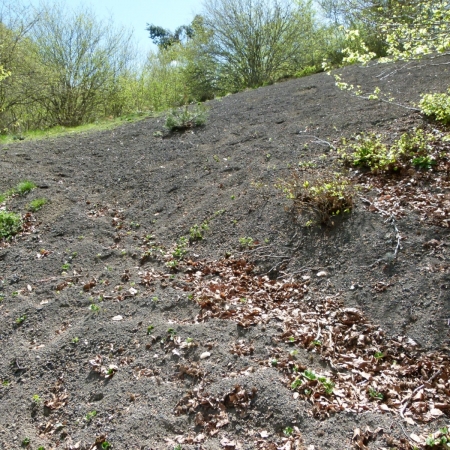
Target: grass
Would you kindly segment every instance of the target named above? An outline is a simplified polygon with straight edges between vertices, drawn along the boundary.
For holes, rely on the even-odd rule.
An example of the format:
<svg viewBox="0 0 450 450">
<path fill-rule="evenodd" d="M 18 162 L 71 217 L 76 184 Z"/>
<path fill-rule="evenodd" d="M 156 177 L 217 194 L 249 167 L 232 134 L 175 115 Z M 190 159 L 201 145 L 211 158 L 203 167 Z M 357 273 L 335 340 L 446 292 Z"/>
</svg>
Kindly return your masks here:
<svg viewBox="0 0 450 450">
<path fill-rule="evenodd" d="M 33 130 L 22 133 L 20 138 L 33 141 L 54 138 L 70 134 L 76 134 L 99 131 L 111 129 L 115 128 L 121 125 L 125 122 L 135 122 L 157 115 L 148 113 L 138 113 L 127 115 L 113 119 L 109 119 L 105 118 L 94 123 L 82 125 L 77 127 L 70 127 L 56 126 L 48 129 L 40 130 Z M 0 143 L 6 145 L 16 141 L 17 137 L 14 135 L 0 135 Z"/>
<path fill-rule="evenodd" d="M 20 232 L 22 228 L 22 219 L 20 215 L 15 213 L 4 210 L 0 212 L 0 238 L 8 239 Z"/>
<path fill-rule="evenodd" d="M 21 182 L 16 186 L 15 191 L 20 195 L 25 195 L 27 194 L 36 187 L 35 183 L 32 183 L 34 182 L 27 180 L 25 180 Z"/>
<path fill-rule="evenodd" d="M 41 209 L 44 205 L 48 203 L 48 200 L 45 198 L 39 198 L 34 200 L 29 203 L 28 208 L 33 212 L 35 212 Z"/>
</svg>

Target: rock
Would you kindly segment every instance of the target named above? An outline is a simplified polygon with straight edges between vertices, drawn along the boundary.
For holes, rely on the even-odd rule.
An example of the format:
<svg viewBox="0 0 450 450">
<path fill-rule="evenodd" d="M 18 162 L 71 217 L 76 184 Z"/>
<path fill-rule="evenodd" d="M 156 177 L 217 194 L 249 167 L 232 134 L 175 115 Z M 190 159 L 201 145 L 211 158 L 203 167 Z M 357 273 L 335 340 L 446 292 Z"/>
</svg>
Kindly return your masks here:
<svg viewBox="0 0 450 450">
<path fill-rule="evenodd" d="M 210 357 L 211 355 L 211 353 L 209 352 L 205 352 L 200 355 L 200 359 L 206 359 Z"/>
</svg>

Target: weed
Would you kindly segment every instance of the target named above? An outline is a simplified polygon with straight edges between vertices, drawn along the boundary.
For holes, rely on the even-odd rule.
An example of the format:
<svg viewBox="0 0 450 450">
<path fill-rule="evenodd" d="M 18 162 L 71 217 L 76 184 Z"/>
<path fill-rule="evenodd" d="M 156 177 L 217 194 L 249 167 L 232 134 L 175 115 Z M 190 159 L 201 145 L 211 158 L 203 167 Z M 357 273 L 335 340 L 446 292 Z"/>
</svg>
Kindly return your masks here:
<svg viewBox="0 0 450 450">
<path fill-rule="evenodd" d="M 423 95 L 419 105 L 423 114 L 432 117 L 437 120 L 445 124 L 450 124 L 450 87 L 448 93 L 444 93 L 428 94 Z"/>
<path fill-rule="evenodd" d="M 149 325 L 147 328 L 147 335 L 149 335 L 153 332 L 154 328 L 154 326 L 153 325 Z"/>
<path fill-rule="evenodd" d="M 15 213 L 6 211 L 5 209 L 0 212 L 0 238 L 8 239 L 20 232 L 22 228 L 22 220 L 20 215 Z"/>
<path fill-rule="evenodd" d="M 21 325 L 26 319 L 26 315 L 23 315 L 15 319 L 15 323 L 18 325 Z"/>
<path fill-rule="evenodd" d="M 85 417 L 85 419 L 87 422 L 91 422 L 91 421 L 95 416 L 96 418 L 97 412 L 95 410 L 94 411 L 88 412 Z"/>
<path fill-rule="evenodd" d="M 172 257 L 178 260 L 181 260 L 185 256 L 187 252 L 188 240 L 186 237 L 180 237 L 177 244 L 176 244 L 175 248 L 172 253 Z"/>
<path fill-rule="evenodd" d="M 289 427 L 284 428 L 283 433 L 285 436 L 290 437 L 293 433 L 293 428 L 288 426 Z"/>
<path fill-rule="evenodd" d="M 39 446 L 37 450 L 45 450 L 45 447 L 41 446 Z"/>
<path fill-rule="evenodd" d="M 194 339 L 193 341 L 193 338 L 186 338 L 186 343 L 188 344 L 193 343 Z"/>
<path fill-rule="evenodd" d="M 167 333 L 170 337 L 172 339 L 175 337 L 177 333 L 176 332 L 173 328 L 169 328 L 167 331 Z"/>
<path fill-rule="evenodd" d="M 182 450 L 182 448 L 181 444 L 177 444 L 174 448 L 173 450 Z"/>
<path fill-rule="evenodd" d="M 9 387 L 10 383 L 10 382 L 9 380 L 6 380 L 2 381 L 2 386 L 7 387 Z"/>
<path fill-rule="evenodd" d="M 270 362 L 273 367 L 277 367 L 278 363 L 278 360 L 275 358 L 270 361 Z"/>
<path fill-rule="evenodd" d="M 369 387 L 368 390 L 369 396 L 377 400 L 383 400 L 384 397 L 382 393 L 378 392 L 378 391 L 371 387 Z"/>
<path fill-rule="evenodd" d="M 24 447 L 28 447 L 31 441 L 30 438 L 27 437 L 23 439 L 21 445 Z"/>
<path fill-rule="evenodd" d="M 239 238 L 239 243 L 241 247 L 245 248 L 249 248 L 253 247 L 254 243 L 254 239 L 251 237 L 243 237 Z"/>
<path fill-rule="evenodd" d="M 36 404 L 37 404 L 37 405 L 41 403 L 41 399 L 39 395 L 38 394 L 34 394 L 32 397 L 32 401 Z"/>
<path fill-rule="evenodd" d="M 36 185 L 32 182 L 28 180 L 25 180 L 21 182 L 16 186 L 15 191 L 20 195 L 25 195 L 35 188 L 36 188 Z"/>
<path fill-rule="evenodd" d="M 79 342 L 79 338 L 78 337 L 74 337 L 72 340 L 73 345 L 74 344 L 77 344 Z"/>
<path fill-rule="evenodd" d="M 354 186 L 349 178 L 341 174 L 332 172 L 328 170 L 323 170 L 319 173 L 313 169 L 299 169 L 292 172 L 292 176 L 289 180 L 278 185 L 277 187 L 283 190 L 288 199 L 293 200 L 293 208 L 297 215 L 297 219 L 306 226 L 316 223 L 316 224 L 327 225 L 333 224 L 332 218 L 343 213 L 349 213 L 353 207 L 356 191 Z"/>
<path fill-rule="evenodd" d="M 208 230 L 209 230 L 209 226 L 207 221 L 204 221 L 200 226 L 196 224 L 191 227 L 189 232 L 191 241 L 194 241 L 203 239 L 203 233 Z"/>
<path fill-rule="evenodd" d="M 165 127 L 171 131 L 180 131 L 195 127 L 202 126 L 206 123 L 207 115 L 206 107 L 200 103 L 190 107 L 187 105 L 178 109 L 174 109 L 166 116 Z"/>
<path fill-rule="evenodd" d="M 235 195 L 231 195 L 230 199 L 231 197 L 231 200 L 235 200 Z"/>
<path fill-rule="evenodd" d="M 70 264 L 68 263 L 64 263 L 61 268 L 62 268 L 63 271 L 66 271 L 70 269 Z"/>
<path fill-rule="evenodd" d="M 385 355 L 381 352 L 380 351 L 376 351 L 374 354 L 374 357 L 378 360 L 382 359 Z"/>
<path fill-rule="evenodd" d="M 101 446 L 101 447 L 103 450 L 107 450 L 111 449 L 111 445 L 108 441 L 104 441 Z"/>
<path fill-rule="evenodd" d="M 48 201 L 46 198 L 41 198 L 33 200 L 29 203 L 28 208 L 33 212 L 35 212 L 41 209 Z"/>
<path fill-rule="evenodd" d="M 301 386 L 302 384 L 302 380 L 298 377 L 296 377 L 294 381 L 291 384 L 291 389 L 294 390 Z"/>
<path fill-rule="evenodd" d="M 89 306 L 89 308 L 90 310 L 95 312 L 99 312 L 100 311 L 100 307 L 97 304 L 93 303 Z"/>
</svg>

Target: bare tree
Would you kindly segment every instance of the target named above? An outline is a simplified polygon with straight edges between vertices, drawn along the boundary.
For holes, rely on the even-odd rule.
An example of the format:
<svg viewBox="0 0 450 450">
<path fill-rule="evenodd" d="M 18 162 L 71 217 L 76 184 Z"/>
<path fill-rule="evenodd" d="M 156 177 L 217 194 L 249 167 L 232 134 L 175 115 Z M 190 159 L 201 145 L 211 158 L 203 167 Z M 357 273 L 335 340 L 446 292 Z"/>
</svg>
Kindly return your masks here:
<svg viewBox="0 0 450 450">
<path fill-rule="evenodd" d="M 245 87 L 254 87 L 275 79 L 305 51 L 305 42 L 311 34 L 313 18 L 310 3 L 295 2 L 288 0 L 209 0 L 204 3 L 204 26 L 211 31 L 211 39 L 208 51 L 221 67 L 222 75 L 229 78 L 237 88 Z"/>
<path fill-rule="evenodd" d="M 104 102 L 116 90 L 119 78 L 128 68 L 134 56 L 133 52 L 132 33 L 122 28 L 117 30 L 110 21 L 100 22 L 89 9 L 69 10 L 62 3 L 47 7 L 42 11 L 40 19 L 33 30 L 33 38 L 36 44 L 37 56 L 48 80 L 36 96 L 36 100 L 44 107 L 54 124 L 73 126 L 92 120 L 97 115 L 105 114 Z"/>
</svg>

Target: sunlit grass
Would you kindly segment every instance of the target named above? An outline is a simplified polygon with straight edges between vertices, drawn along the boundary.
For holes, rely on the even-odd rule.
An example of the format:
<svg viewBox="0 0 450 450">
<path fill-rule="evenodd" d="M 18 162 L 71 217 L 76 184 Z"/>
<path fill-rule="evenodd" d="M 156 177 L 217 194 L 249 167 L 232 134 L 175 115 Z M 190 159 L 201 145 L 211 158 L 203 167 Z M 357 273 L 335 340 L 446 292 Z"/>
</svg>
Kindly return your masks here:
<svg viewBox="0 0 450 450">
<path fill-rule="evenodd" d="M 136 122 L 149 117 L 154 117 L 158 115 L 157 113 L 145 112 L 130 114 L 116 118 L 109 119 L 109 118 L 100 120 L 94 123 L 87 124 L 76 127 L 71 127 L 57 126 L 43 130 L 32 130 L 20 134 L 20 140 L 37 140 L 54 138 L 70 134 L 75 134 L 87 132 L 92 132 L 112 129 L 121 125 L 126 122 Z M 17 141 L 19 136 L 10 134 L 8 135 L 0 135 L 0 144 L 6 145 Z"/>
</svg>

